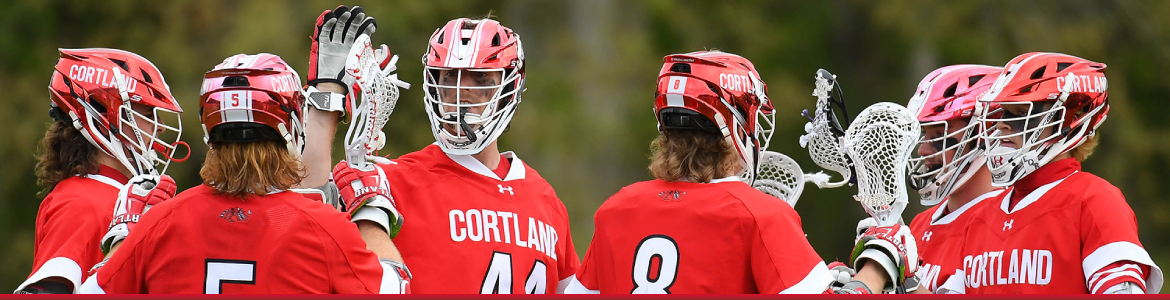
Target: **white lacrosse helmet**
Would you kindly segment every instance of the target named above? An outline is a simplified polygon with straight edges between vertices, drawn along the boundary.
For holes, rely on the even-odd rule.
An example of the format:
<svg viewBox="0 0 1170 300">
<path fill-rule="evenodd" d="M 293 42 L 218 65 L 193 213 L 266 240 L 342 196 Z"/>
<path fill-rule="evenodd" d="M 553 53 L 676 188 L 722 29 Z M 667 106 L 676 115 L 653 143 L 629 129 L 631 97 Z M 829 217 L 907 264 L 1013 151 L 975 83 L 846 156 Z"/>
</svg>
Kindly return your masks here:
<svg viewBox="0 0 1170 300">
<path fill-rule="evenodd" d="M 433 34 L 422 60 L 424 67 L 424 102 L 431 124 L 432 132 L 444 152 L 455 155 L 468 155 L 477 154 L 494 141 L 506 130 L 520 102 L 525 77 L 524 66 L 524 55 L 519 35 L 497 21 L 489 19 L 474 20 L 461 18 L 450 21 Z M 464 75 L 475 76 L 485 76 L 492 73 L 500 74 L 500 82 L 463 82 Z M 486 101 L 474 103 L 461 98 L 463 93 L 482 92 L 490 95 Z M 454 78 L 439 78 L 445 74 Z"/>
</svg>

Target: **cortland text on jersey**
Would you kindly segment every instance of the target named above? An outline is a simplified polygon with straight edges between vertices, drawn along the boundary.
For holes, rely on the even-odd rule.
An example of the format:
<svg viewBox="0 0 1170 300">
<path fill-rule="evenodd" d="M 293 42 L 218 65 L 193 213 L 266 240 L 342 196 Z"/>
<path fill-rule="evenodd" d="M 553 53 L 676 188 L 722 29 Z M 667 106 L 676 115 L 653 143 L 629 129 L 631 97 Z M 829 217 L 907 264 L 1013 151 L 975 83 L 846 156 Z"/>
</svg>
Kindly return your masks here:
<svg viewBox="0 0 1170 300">
<path fill-rule="evenodd" d="M 450 224 L 450 238 L 455 242 L 473 242 L 510 244 L 523 248 L 530 248 L 542 252 L 557 261 L 556 247 L 559 237 L 555 228 L 544 221 L 531 217 L 522 216 L 513 212 L 484 209 L 453 209 L 448 213 Z"/>
<path fill-rule="evenodd" d="M 966 255 L 963 260 L 963 270 L 967 277 L 965 281 L 967 288 L 977 288 L 996 285 L 1015 284 L 1046 285 L 1051 282 L 1053 271 L 1053 258 L 1052 251 L 1043 249 L 1012 249 L 1003 251 L 985 252 L 979 255 Z"/>
</svg>

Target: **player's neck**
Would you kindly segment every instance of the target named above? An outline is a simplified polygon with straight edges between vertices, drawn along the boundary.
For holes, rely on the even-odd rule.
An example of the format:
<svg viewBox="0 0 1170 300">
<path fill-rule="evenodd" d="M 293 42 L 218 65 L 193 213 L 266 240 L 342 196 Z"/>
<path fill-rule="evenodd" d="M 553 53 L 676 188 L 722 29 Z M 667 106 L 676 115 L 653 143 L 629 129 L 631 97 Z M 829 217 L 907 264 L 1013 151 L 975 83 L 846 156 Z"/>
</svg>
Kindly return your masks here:
<svg viewBox="0 0 1170 300">
<path fill-rule="evenodd" d="M 107 154 L 103 153 L 98 153 L 97 157 L 98 163 L 105 166 L 113 169 L 124 175 L 127 179 L 133 176 L 127 168 L 115 158 Z"/>
<path fill-rule="evenodd" d="M 490 170 L 494 170 L 499 167 L 501 156 L 499 150 L 497 146 L 497 141 L 494 141 L 486 147 L 479 153 L 472 155 L 475 159 L 479 161 Z"/>
<path fill-rule="evenodd" d="M 974 199 L 995 189 L 991 184 L 990 171 L 985 168 L 980 168 L 976 173 L 961 186 L 957 187 L 948 197 L 947 204 L 947 212 L 953 212 Z"/>
</svg>

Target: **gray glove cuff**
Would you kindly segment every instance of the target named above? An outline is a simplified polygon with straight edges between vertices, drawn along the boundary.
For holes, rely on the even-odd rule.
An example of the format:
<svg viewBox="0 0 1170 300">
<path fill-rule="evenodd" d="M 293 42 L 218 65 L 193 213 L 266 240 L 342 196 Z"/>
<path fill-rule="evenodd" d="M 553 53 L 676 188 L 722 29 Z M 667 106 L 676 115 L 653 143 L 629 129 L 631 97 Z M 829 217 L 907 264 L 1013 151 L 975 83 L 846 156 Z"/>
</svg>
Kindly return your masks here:
<svg viewBox="0 0 1170 300">
<path fill-rule="evenodd" d="M 307 101 L 312 107 L 320 111 L 339 112 L 341 113 L 343 118 L 345 115 L 346 95 L 341 93 L 321 91 L 314 86 L 310 86 L 306 91 Z"/>
</svg>

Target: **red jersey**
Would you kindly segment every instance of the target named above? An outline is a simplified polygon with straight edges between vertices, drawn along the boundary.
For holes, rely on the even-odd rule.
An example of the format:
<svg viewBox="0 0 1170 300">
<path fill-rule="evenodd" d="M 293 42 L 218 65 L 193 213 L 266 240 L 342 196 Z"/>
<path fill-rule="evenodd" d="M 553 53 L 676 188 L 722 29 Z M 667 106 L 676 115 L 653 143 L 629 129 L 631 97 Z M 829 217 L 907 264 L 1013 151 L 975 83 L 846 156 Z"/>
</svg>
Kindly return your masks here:
<svg viewBox="0 0 1170 300">
<path fill-rule="evenodd" d="M 111 257 L 81 288 L 82 293 L 150 293 L 218 294 L 223 293 L 365 293 L 396 292 L 398 280 L 395 271 L 380 263 L 375 254 L 368 250 L 356 227 L 344 214 L 325 204 L 307 199 L 297 193 L 286 191 L 244 200 L 213 194 L 211 187 L 200 185 L 152 208 L 144 215 L 136 227 Z"/>
<path fill-rule="evenodd" d="M 1081 171 L 1079 162 L 1070 158 L 1049 163 L 1022 179 L 1000 196 L 991 199 L 988 205 L 972 218 L 959 259 L 961 268 L 943 288 L 952 292 L 982 293 L 1097 293 L 1112 285 L 1105 284 L 1123 273 L 1099 277 L 1100 272 L 1114 272 L 1113 267 L 1103 270 L 1120 262 L 1134 262 L 1143 266 L 1125 272 L 1147 281 L 1143 283 L 1147 292 L 1156 293 L 1161 289 L 1162 274 L 1141 245 L 1135 216 L 1118 189 L 1097 176 Z M 1018 199 L 1013 208 L 1009 205 L 1013 196 Z"/>
<path fill-rule="evenodd" d="M 27 286 L 49 277 L 61 277 L 70 281 L 75 291 L 82 283 L 84 273 L 104 258 L 100 250 L 100 242 L 111 222 L 115 203 L 120 189 L 127 183 L 127 178 L 119 172 L 107 166 L 100 166 L 98 174 L 81 175 L 68 178 L 57 184 L 41 203 L 36 219 L 33 264 L 33 271 L 25 282 L 18 286 L 16 290 L 22 290 Z"/>
<path fill-rule="evenodd" d="M 997 189 L 974 198 L 951 213 L 943 214 L 946 209 L 946 201 L 917 215 L 910 224 L 911 233 L 915 233 L 919 259 L 922 263 L 916 275 L 920 278 L 921 286 L 932 292 L 954 274 L 956 269 L 961 269 L 960 262 L 952 258 L 959 256 L 967 226 L 971 216 L 984 207 L 988 201 L 983 201 L 1001 194 L 1003 189 Z"/>
<path fill-rule="evenodd" d="M 578 275 L 580 282 L 574 285 L 573 292 L 590 293 L 674 293 L 682 294 L 705 293 L 731 294 L 754 293 L 824 293 L 833 281 L 825 264 L 808 242 L 801 228 L 800 219 L 791 206 L 780 199 L 759 192 L 735 177 L 705 183 L 671 182 L 656 180 L 641 182 L 625 187 L 606 201 L 596 212 L 594 237 Z"/>
<path fill-rule="evenodd" d="M 378 165 L 386 172 L 396 207 L 407 220 L 394 241 L 413 274 L 411 289 L 413 293 L 551 293 L 562 291 L 576 271 L 580 263 L 572 242 L 567 211 L 552 188 L 536 171 L 526 165 L 510 151 L 502 155 L 511 162 L 507 175 L 502 179 L 472 156 L 447 155 L 435 144 L 423 149 L 403 156 L 387 164 Z"/>
</svg>

